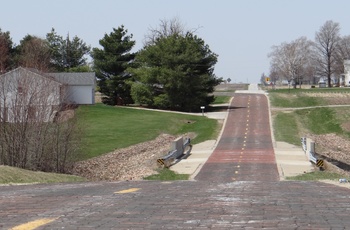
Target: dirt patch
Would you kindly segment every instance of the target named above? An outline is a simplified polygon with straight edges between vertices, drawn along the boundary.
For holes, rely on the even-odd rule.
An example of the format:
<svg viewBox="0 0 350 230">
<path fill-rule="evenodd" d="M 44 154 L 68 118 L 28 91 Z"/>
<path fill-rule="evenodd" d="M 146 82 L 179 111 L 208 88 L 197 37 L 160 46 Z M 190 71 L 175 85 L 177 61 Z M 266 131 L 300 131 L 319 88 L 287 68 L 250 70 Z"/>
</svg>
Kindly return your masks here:
<svg viewBox="0 0 350 230">
<path fill-rule="evenodd" d="M 56 117 L 55 120 L 55 121 L 60 122 L 64 122 L 74 117 L 75 113 L 75 110 L 74 109 L 71 109 L 67 110 L 58 112 Z"/>
<path fill-rule="evenodd" d="M 341 125 L 341 126 L 344 131 L 349 132 L 350 132 L 350 122 L 346 122 Z"/>
</svg>

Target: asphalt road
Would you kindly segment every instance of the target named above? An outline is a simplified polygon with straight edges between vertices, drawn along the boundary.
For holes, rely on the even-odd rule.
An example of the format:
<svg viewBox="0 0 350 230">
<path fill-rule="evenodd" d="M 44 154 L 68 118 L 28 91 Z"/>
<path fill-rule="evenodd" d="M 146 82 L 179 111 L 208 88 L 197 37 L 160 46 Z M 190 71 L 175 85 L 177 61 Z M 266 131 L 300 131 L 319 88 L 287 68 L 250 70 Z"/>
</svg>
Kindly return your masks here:
<svg viewBox="0 0 350 230">
<path fill-rule="evenodd" d="M 45 185 L 0 186 L 0 229 L 167 229 L 350 229 L 350 189 L 318 182 L 279 181 L 271 140 L 267 101 L 265 95 L 245 94 L 237 94 L 232 102 L 231 107 L 222 137 L 215 151 L 193 181 L 178 181 L 170 182 L 148 181 L 97 182 Z"/>
</svg>

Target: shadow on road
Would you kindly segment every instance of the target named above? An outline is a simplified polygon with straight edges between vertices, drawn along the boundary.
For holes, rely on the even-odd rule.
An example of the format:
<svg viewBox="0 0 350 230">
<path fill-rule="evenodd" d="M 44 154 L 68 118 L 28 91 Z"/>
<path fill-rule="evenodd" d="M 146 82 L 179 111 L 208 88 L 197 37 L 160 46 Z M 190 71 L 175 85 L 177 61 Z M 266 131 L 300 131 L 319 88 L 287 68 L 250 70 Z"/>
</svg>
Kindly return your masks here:
<svg viewBox="0 0 350 230">
<path fill-rule="evenodd" d="M 212 106 L 208 107 L 208 111 L 206 112 L 221 112 L 229 110 L 233 110 L 247 108 L 247 107 L 232 106 L 228 106 L 222 105 L 224 106 Z"/>
</svg>

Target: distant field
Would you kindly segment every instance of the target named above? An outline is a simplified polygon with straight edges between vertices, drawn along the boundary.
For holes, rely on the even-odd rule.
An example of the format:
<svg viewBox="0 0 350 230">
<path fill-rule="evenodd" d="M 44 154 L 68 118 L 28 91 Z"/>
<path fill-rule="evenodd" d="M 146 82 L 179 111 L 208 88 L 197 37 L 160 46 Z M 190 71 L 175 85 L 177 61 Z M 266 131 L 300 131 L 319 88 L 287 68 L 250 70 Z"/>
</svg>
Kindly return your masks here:
<svg viewBox="0 0 350 230">
<path fill-rule="evenodd" d="M 268 91 L 271 104 L 274 107 L 292 107 L 292 108 L 313 106 L 336 105 L 350 105 L 350 88 L 328 88 L 322 89 L 316 88 L 314 89 L 286 89 L 270 90 Z"/>
<path fill-rule="evenodd" d="M 247 90 L 249 85 L 249 84 L 242 83 L 236 84 L 229 84 L 225 83 L 227 84 L 221 84 L 215 87 L 215 91 L 218 92 L 233 92 L 237 90 Z"/>
</svg>

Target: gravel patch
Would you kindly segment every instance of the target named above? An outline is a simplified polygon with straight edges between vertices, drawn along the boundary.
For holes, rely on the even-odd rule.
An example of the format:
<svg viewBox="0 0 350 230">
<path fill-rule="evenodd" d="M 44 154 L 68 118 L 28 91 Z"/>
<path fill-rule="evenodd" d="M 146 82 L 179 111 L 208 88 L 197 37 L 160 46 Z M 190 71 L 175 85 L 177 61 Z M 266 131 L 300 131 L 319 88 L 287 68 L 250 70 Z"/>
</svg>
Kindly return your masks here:
<svg viewBox="0 0 350 230">
<path fill-rule="evenodd" d="M 349 140 L 342 137 L 338 136 L 335 134 L 327 134 L 323 135 L 314 135 L 312 138 L 315 142 L 316 151 L 317 153 L 328 157 L 337 160 L 341 161 L 345 163 L 350 164 L 350 142 Z"/>
<path fill-rule="evenodd" d="M 92 181 L 105 181 L 128 180 L 141 180 L 145 177 L 151 175 L 156 174 L 158 166 L 157 159 L 167 154 L 170 149 L 172 141 L 176 139 L 176 137 L 168 134 L 161 134 L 154 140 L 142 143 L 125 148 L 116 150 L 116 151 L 83 161 L 76 163 L 73 169 L 72 174 L 84 177 Z"/>
</svg>

